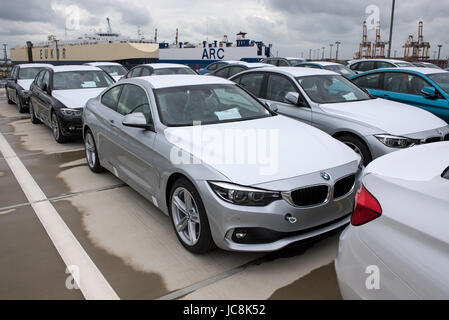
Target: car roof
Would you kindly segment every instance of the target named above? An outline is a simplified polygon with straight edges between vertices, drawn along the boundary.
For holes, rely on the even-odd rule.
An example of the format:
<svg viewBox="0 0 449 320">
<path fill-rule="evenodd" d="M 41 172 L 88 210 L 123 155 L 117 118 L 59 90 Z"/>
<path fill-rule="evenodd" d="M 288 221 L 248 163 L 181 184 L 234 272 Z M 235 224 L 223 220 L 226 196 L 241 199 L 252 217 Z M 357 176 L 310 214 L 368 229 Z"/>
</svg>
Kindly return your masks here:
<svg viewBox="0 0 449 320">
<path fill-rule="evenodd" d="M 17 65 L 21 68 L 25 68 L 42 67 L 53 67 L 53 65 L 52 64 L 38 63 L 31 63 L 27 64 L 19 64 Z"/>
<path fill-rule="evenodd" d="M 343 66 L 342 64 L 334 62 L 322 61 L 308 61 L 306 62 L 301 63 L 304 64 L 310 63 L 317 64 L 324 66 L 331 65 L 338 65 Z"/>
<path fill-rule="evenodd" d="M 440 69 L 424 67 L 402 67 L 398 68 L 384 68 L 367 71 L 366 73 L 386 72 L 387 71 L 399 72 L 404 71 L 409 71 L 426 75 L 431 74 L 442 73 L 449 72 L 444 70 Z M 362 72 L 360 75 L 363 74 Z"/>
<path fill-rule="evenodd" d="M 305 58 L 295 57 L 283 57 L 284 59 L 291 60 L 306 60 Z M 280 56 L 279 58 L 281 58 Z"/>
<path fill-rule="evenodd" d="M 144 81 L 150 84 L 151 87 L 155 89 L 164 88 L 183 86 L 203 85 L 212 84 L 235 84 L 235 83 L 223 78 L 213 76 L 193 75 L 177 75 L 175 78 L 171 75 L 158 75 L 154 76 L 149 76 L 141 77 L 126 79 L 126 82 L 140 81 Z"/>
<path fill-rule="evenodd" d="M 99 68 L 94 66 L 78 65 L 63 65 L 61 66 L 52 66 L 51 69 L 53 69 L 54 72 L 60 72 L 79 71 L 103 71 Z"/>
<path fill-rule="evenodd" d="M 85 63 L 85 65 L 94 66 L 99 66 L 114 65 L 118 65 L 122 66 L 121 65 L 120 63 L 112 62 L 88 62 L 90 63 Z"/>
<path fill-rule="evenodd" d="M 249 68 L 267 67 L 270 66 L 270 67 L 274 67 L 274 66 L 269 64 L 256 62 L 254 63 L 247 62 L 243 61 L 236 61 L 232 63 L 231 63 L 226 66 L 225 66 L 222 68 L 233 66 L 239 66 L 239 65 L 248 67 Z"/>
<path fill-rule="evenodd" d="M 392 59 L 359 59 L 357 60 L 353 60 L 348 62 L 348 64 L 353 64 L 358 62 L 369 61 L 378 61 L 394 63 L 410 63 L 410 62 L 402 60 Z"/>
<path fill-rule="evenodd" d="M 265 70 L 272 72 L 276 72 L 290 75 L 294 77 L 308 76 L 319 75 L 339 75 L 338 73 L 331 71 L 323 69 L 306 68 L 292 67 L 274 67 L 272 68 L 268 68 Z"/>
<path fill-rule="evenodd" d="M 136 67 L 143 66 L 149 66 L 153 68 L 153 69 L 170 68 L 189 68 L 191 67 L 181 64 L 163 63 L 153 63 L 151 64 L 147 64 L 139 65 Z"/>
</svg>

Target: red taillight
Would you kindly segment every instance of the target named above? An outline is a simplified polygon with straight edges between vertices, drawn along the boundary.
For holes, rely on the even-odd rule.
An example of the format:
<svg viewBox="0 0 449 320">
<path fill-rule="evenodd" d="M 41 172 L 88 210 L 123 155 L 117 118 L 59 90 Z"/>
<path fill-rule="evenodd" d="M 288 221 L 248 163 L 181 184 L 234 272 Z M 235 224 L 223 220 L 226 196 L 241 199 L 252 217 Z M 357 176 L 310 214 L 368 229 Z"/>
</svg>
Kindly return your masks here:
<svg viewBox="0 0 449 320">
<path fill-rule="evenodd" d="M 381 216 L 382 212 L 382 208 L 376 198 L 362 185 L 356 196 L 356 200 L 355 207 L 351 220 L 351 224 L 355 226 L 359 226 L 367 223 Z"/>
</svg>

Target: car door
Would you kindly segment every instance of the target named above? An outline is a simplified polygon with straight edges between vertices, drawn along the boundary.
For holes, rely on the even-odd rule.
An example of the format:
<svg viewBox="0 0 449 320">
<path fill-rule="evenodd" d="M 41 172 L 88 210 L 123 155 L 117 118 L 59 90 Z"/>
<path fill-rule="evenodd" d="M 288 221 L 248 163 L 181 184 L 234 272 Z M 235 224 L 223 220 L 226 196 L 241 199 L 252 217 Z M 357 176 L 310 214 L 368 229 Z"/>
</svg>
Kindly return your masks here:
<svg viewBox="0 0 449 320">
<path fill-rule="evenodd" d="M 48 125 L 50 125 L 50 112 L 52 103 L 52 99 L 50 91 L 51 90 L 50 79 L 50 72 L 47 70 L 45 70 L 43 75 L 39 93 L 37 96 L 38 104 L 37 110 L 34 111 L 42 121 Z"/>
<path fill-rule="evenodd" d="M 30 88 L 31 93 L 30 96 L 30 102 L 33 106 L 34 113 L 37 114 L 37 109 L 38 111 L 40 101 L 39 98 L 41 91 L 42 80 L 45 72 L 45 70 L 41 70 L 36 76 L 36 77 L 33 83 Z"/>
<path fill-rule="evenodd" d="M 437 98 L 432 98 L 425 95 L 420 91 L 425 87 L 435 87 L 420 76 L 416 74 L 401 72 L 384 72 L 383 87 L 383 97 L 388 99 L 422 108 L 436 115 L 446 121 L 448 120 L 447 115 L 447 110 L 449 107 L 448 101 L 444 98 L 437 88 L 434 88 L 438 94 Z"/>
<path fill-rule="evenodd" d="M 122 123 L 124 116 L 131 113 L 141 112 L 146 116 L 148 123 L 153 123 L 149 100 L 145 89 L 137 85 L 131 84 L 125 84 L 120 96 L 117 107 L 117 112 L 122 120 L 116 123 L 117 139 L 113 152 L 114 162 L 117 166 L 119 171 L 125 175 L 128 184 L 147 195 L 154 195 L 158 174 L 153 161 L 158 157 L 153 148 L 156 135 L 154 131 L 138 128 L 125 127 Z"/>
<path fill-rule="evenodd" d="M 276 106 L 278 110 L 277 112 L 304 122 L 310 124 L 312 120 L 312 115 L 311 108 L 308 106 L 295 105 L 288 102 L 285 98 L 288 92 L 297 92 L 302 98 L 302 95 L 297 87 L 289 77 L 280 74 L 268 73 L 267 74 L 264 99 L 271 107 Z"/>
<path fill-rule="evenodd" d="M 16 89 L 18 74 L 19 67 L 18 66 L 14 66 L 12 70 L 6 84 L 6 88 L 9 99 L 17 103 L 15 95 L 16 95 Z"/>
<path fill-rule="evenodd" d="M 113 172 L 116 176 L 120 177 L 117 171 L 114 156 L 114 151 L 117 147 L 116 145 L 118 137 L 117 123 L 120 123 L 122 116 L 117 111 L 117 106 L 119 97 L 124 85 L 116 85 L 101 95 L 98 113 L 96 116 L 98 126 L 96 132 L 93 132 L 97 135 L 98 143 L 97 147 L 99 155 L 103 164 Z"/>
</svg>

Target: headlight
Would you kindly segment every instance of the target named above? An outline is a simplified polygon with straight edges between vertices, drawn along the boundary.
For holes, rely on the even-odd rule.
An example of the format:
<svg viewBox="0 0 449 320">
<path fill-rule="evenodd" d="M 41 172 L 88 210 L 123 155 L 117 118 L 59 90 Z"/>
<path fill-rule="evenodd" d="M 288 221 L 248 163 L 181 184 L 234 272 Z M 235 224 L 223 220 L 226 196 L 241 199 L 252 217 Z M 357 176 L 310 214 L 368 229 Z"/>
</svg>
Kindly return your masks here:
<svg viewBox="0 0 449 320">
<path fill-rule="evenodd" d="M 412 146 L 416 144 L 417 140 L 412 139 L 403 137 L 388 135 L 375 135 L 376 138 L 385 145 L 391 148 L 407 148 Z"/>
<path fill-rule="evenodd" d="M 214 192 L 223 200 L 237 205 L 250 206 L 264 206 L 276 200 L 282 199 L 280 192 L 276 192 L 257 189 L 249 187 L 245 187 L 229 183 L 223 182 L 208 182 Z"/>
<path fill-rule="evenodd" d="M 73 109 L 67 108 L 61 108 L 60 110 L 63 115 L 68 116 L 81 116 L 82 114 L 82 110 Z"/>
</svg>

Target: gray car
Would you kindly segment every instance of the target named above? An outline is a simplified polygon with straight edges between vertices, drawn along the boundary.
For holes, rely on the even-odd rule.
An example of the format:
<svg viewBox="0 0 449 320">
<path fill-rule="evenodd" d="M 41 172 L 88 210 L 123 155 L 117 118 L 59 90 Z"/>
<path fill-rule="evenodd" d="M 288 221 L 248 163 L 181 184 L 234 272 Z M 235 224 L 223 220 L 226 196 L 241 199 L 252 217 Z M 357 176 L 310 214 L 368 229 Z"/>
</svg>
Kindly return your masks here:
<svg viewBox="0 0 449 320">
<path fill-rule="evenodd" d="M 330 71 L 318 69 L 282 67 L 268 69 L 244 71 L 230 79 L 266 102 L 271 108 L 279 113 L 312 125 L 328 133 L 348 145 L 363 158 L 363 162 L 366 166 L 371 160 L 388 153 L 420 144 L 440 141 L 449 139 L 449 126 L 442 120 L 427 111 L 411 106 L 387 100 L 371 97 L 368 93 L 340 75 Z"/>
<path fill-rule="evenodd" d="M 229 80 L 216 77 L 188 75 L 169 76 L 165 75 L 122 80 L 87 102 L 83 116 L 83 131 L 88 165 L 92 171 L 97 172 L 107 169 L 140 193 L 171 218 L 176 235 L 185 248 L 196 253 L 208 252 L 216 245 L 222 249 L 240 251 L 270 251 L 279 249 L 291 243 L 325 233 L 347 224 L 352 210 L 360 172 L 360 157 L 349 148 L 320 130 L 313 127 L 274 113 L 261 102 Z"/>
</svg>

